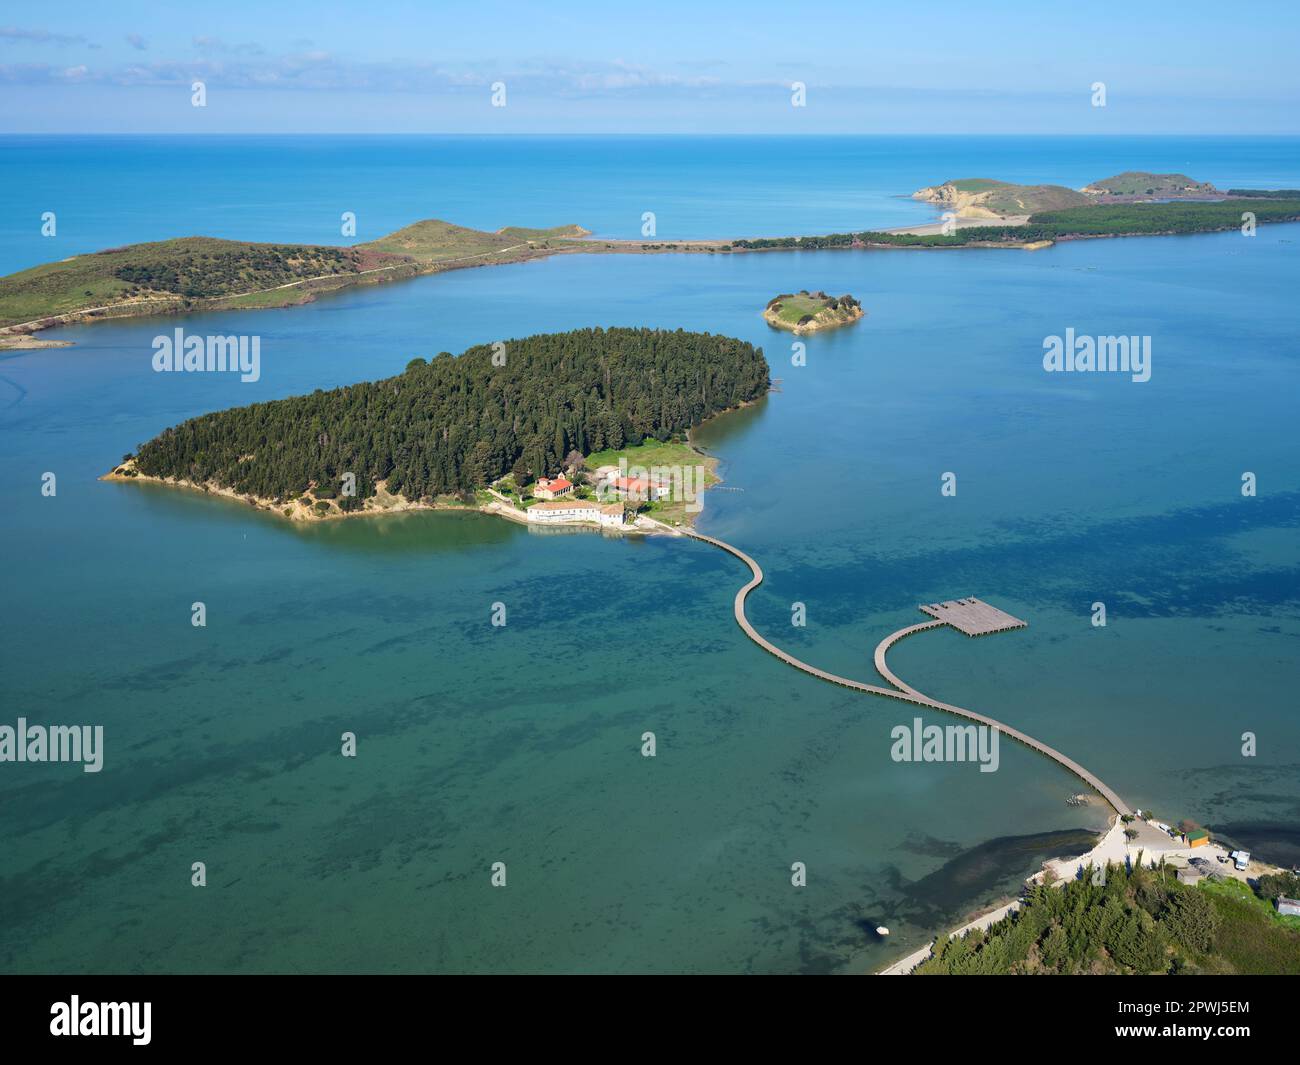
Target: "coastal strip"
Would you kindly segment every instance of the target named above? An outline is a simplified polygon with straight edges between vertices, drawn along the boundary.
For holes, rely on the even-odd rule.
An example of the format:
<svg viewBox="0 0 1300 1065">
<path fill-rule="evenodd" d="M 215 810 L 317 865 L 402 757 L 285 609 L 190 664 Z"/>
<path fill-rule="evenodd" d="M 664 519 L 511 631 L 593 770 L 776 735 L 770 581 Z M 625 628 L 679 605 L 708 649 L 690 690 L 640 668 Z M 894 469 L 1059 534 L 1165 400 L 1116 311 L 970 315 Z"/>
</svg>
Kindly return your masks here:
<svg viewBox="0 0 1300 1065">
<path fill-rule="evenodd" d="M 1128 849 L 1125 845 L 1124 822 L 1118 817 L 1114 817 L 1108 830 L 1088 852 L 1075 858 L 1055 859 L 1045 863 L 1040 871 L 1027 879 L 1026 883 L 1039 883 L 1049 869 L 1055 879 L 1054 883 L 1059 886 L 1079 875 L 1079 871 L 1090 866 L 1103 868 L 1110 863 L 1122 863 L 1128 860 Z M 945 939 L 960 937 L 974 931 L 984 931 L 1021 908 L 1021 901 L 1018 897 L 976 917 L 948 934 Z M 932 956 L 940 940 L 935 940 L 876 973 L 883 976 L 908 975 Z"/>
<path fill-rule="evenodd" d="M 1256 224 L 1300 221 L 1300 194 L 1293 190 L 1234 190 L 1207 200 L 1203 186 L 1179 175 L 1144 175 L 1134 172 L 1097 184 L 1094 196 L 1050 186 L 1017 186 L 980 179 L 970 204 L 963 193 L 954 193 L 966 207 L 947 218 L 889 230 L 730 240 L 638 240 L 597 238 L 576 224 L 540 229 L 511 227 L 490 234 L 434 219 L 420 221 L 371 242 L 345 246 L 279 245 L 196 237 L 128 245 L 37 266 L 0 278 L 0 349 L 65 346 L 66 342 L 33 341 L 32 334 L 51 327 L 137 316 L 276 307 L 310 302 L 321 294 L 356 285 L 379 283 L 471 267 L 524 262 L 562 254 L 731 254 L 778 250 L 991 248 L 1037 250 L 1063 240 L 1219 232 L 1238 229 L 1253 235 Z M 1175 179 L 1171 200 L 1156 202 L 1131 190 L 1132 179 Z M 820 325 L 845 324 L 859 317 L 839 314 Z"/>
</svg>

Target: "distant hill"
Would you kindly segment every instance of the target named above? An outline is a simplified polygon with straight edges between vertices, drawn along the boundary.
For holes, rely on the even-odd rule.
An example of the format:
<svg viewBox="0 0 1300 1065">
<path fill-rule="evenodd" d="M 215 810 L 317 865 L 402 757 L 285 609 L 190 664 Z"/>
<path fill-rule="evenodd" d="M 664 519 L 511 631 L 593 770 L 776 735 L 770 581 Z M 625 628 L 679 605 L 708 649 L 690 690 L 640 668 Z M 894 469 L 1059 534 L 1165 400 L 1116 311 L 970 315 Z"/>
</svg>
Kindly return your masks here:
<svg viewBox="0 0 1300 1065">
<path fill-rule="evenodd" d="M 1086 186 L 1082 191 L 1089 195 L 1152 197 L 1160 198 L 1223 195 L 1212 184 L 1197 181 L 1181 173 L 1154 173 L 1139 171 L 1128 171 Z"/>
<path fill-rule="evenodd" d="M 409 276 L 492 257 L 492 261 L 513 261 L 560 250 L 567 240 L 587 233 L 576 224 L 543 230 L 511 227 L 494 234 L 438 220 L 424 220 L 371 242 L 350 246 L 256 243 L 205 237 L 189 237 L 123 246 L 43 265 L 0 278 L 0 329 L 34 322 L 33 329 L 81 318 L 163 313 L 191 308 L 199 300 L 209 309 L 234 306 L 279 306 L 311 299 L 314 293 L 353 284 Z"/>
<path fill-rule="evenodd" d="M 954 180 L 919 190 L 913 194 L 913 198 L 950 208 L 963 217 L 1002 219 L 1087 206 L 1153 199 L 1200 199 L 1225 195 L 1211 184 L 1197 181 L 1183 174 L 1128 171 L 1075 190 L 1058 185 L 1024 185 L 984 178 Z"/>
<path fill-rule="evenodd" d="M 202 237 L 191 237 L 119 247 L 39 266 L 0 279 L 0 327 L 94 307 L 170 304 L 199 299 L 215 299 L 279 287 L 312 278 L 349 276 L 395 261 L 393 257 L 362 249 L 325 246 L 253 243 Z"/>
<path fill-rule="evenodd" d="M 1085 205 L 1093 201 L 1083 193 L 1058 185 L 1023 185 L 983 178 L 973 178 L 948 181 L 940 185 L 924 188 L 913 194 L 913 198 L 951 208 L 965 217 L 1004 218 Z"/>
<path fill-rule="evenodd" d="M 360 246 L 380 252 L 407 256 L 422 262 L 435 262 L 464 257 L 483 255 L 503 250 L 521 242 L 505 235 L 472 229 L 432 218 L 414 223 L 376 240 Z"/>
</svg>

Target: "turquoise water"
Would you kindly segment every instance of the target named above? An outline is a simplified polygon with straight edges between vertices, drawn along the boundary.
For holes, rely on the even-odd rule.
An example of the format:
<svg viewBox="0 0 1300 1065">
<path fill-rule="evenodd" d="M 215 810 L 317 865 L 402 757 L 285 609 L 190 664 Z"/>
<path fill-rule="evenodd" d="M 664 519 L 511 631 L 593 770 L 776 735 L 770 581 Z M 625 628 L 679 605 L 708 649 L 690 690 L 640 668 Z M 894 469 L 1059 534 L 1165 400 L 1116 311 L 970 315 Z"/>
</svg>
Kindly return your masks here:
<svg viewBox="0 0 1300 1065">
<path fill-rule="evenodd" d="M 890 664 L 923 691 L 1011 722 L 1084 763 L 1133 804 L 1210 824 L 1266 825 L 1277 839 L 1300 827 L 1300 728 L 1293 693 L 1300 625 L 1300 470 L 1294 433 L 1299 226 L 1276 226 L 1249 241 L 1236 234 L 1070 243 L 1036 254 L 1009 251 L 775 253 L 746 256 L 566 257 L 340 293 L 301 308 L 196 316 L 187 331 L 260 334 L 263 378 L 256 384 L 150 372 L 150 340 L 173 320 L 106 323 L 47 334 L 76 346 L 0 358 L 0 479 L 8 625 L 0 649 L 1 717 L 105 725 L 105 769 L 3 764 L 0 967 L 8 971 L 865 971 L 899 956 L 1010 886 L 1103 813 L 1064 805 L 1073 779 L 1026 749 L 1004 743 L 1000 770 L 891 762 L 889 732 L 915 710 L 820 684 L 758 651 L 730 620 L 741 565 L 701 543 L 545 535 L 479 515 L 413 515 L 297 528 L 234 503 L 95 478 L 140 442 L 193 413 L 394 373 L 413 355 L 577 325 L 653 325 L 725 332 L 763 344 L 780 391 L 697 434 L 722 461 L 727 490 L 709 493 L 702 528 L 753 553 L 769 578 L 750 598 L 750 618 L 783 647 L 825 668 L 872 681 L 871 648 L 931 600 L 976 594 L 1029 621 L 1029 629 L 975 641 L 942 631 L 900 643 Z M 667 148 L 683 163 L 659 188 L 666 202 L 703 204 L 681 235 L 797 231 L 782 203 L 801 205 L 810 230 L 893 222 L 924 208 L 889 196 L 941 177 L 990 172 L 999 142 L 933 138 L 904 163 L 878 145 L 809 145 L 821 168 L 786 170 L 790 141 L 752 141 L 731 197 L 721 147 L 684 137 Z M 616 166 L 603 193 L 552 142 L 471 142 L 461 181 L 436 184 L 456 210 L 413 206 L 432 186 L 375 150 L 351 179 L 373 209 L 489 225 L 572 220 L 632 236 Z M 1300 184 L 1297 141 L 1159 141 L 1117 161 L 1114 144 L 1082 139 L 1010 152 L 1039 176 L 1077 182 L 1133 166 L 1180 169 L 1223 183 Z M 30 150 L 91 165 L 130 194 L 121 219 L 79 185 L 91 247 L 189 230 L 213 214 L 211 187 L 131 183 L 145 153 L 53 139 Z M 858 295 L 870 316 L 855 327 L 807 340 L 807 366 L 790 365 L 791 336 L 768 331 L 758 313 L 770 295 L 805 285 Z M 1043 374 L 1042 338 L 1065 331 L 1151 335 L 1153 379 Z M 292 158 L 281 151 L 273 168 L 230 169 L 224 190 L 247 210 L 222 235 L 329 240 L 285 205 Z M 531 178 L 493 187 L 489 159 L 513 151 Z M 325 205 L 323 165 L 301 152 L 308 198 Z M 536 190 L 570 190 L 558 217 L 536 218 Z M 21 242 L 4 245 L 14 268 L 55 256 Z M 21 187 L 59 188 L 61 163 L 45 163 Z M 358 758 L 339 757 L 341 732 L 358 734 Z M 808 863 L 808 888 L 789 886 L 793 861 Z M 190 887 L 190 865 L 207 862 L 208 888 Z M 1258 474 L 1259 497 L 1240 496 L 1243 470 Z M 1244 730 L 1258 733 L 1258 757 L 1240 757 Z M 942 472 L 958 474 L 957 497 L 939 496 Z M 192 602 L 207 603 L 208 627 L 190 626 Z M 658 757 L 639 756 L 645 730 L 658 735 Z M 1089 624 L 1095 600 L 1108 603 L 1107 628 Z M 43 472 L 58 473 L 58 496 L 39 494 Z M 807 604 L 807 628 L 789 625 L 794 601 Z M 507 863 L 508 887 L 489 885 L 495 861 Z M 490 626 L 492 603 L 507 604 L 508 625 Z M 849 199 L 809 196 L 804 180 Z M 347 145 L 317 145 L 335 164 Z"/>
<path fill-rule="evenodd" d="M 644 212 L 654 212 L 658 236 L 666 240 L 807 234 L 905 225 L 937 218 L 936 210 L 910 199 L 912 191 L 947 179 L 986 176 L 1022 182 L 1057 182 L 1077 187 L 1131 168 L 1183 172 L 1223 187 L 1294 187 L 1300 170 L 1300 139 L 1260 137 L 964 137 L 960 136 L 792 137 L 191 136 L 0 136 L 0 187 L 8 207 L 0 219 L 0 270 L 6 273 L 58 258 L 133 242 L 196 234 L 236 239 L 336 243 L 372 240 L 419 219 L 434 217 L 483 229 L 579 223 L 601 236 L 640 238 Z M 41 215 L 50 210 L 57 215 L 57 238 L 41 236 Z M 356 237 L 341 237 L 340 214 L 356 213 Z"/>
</svg>

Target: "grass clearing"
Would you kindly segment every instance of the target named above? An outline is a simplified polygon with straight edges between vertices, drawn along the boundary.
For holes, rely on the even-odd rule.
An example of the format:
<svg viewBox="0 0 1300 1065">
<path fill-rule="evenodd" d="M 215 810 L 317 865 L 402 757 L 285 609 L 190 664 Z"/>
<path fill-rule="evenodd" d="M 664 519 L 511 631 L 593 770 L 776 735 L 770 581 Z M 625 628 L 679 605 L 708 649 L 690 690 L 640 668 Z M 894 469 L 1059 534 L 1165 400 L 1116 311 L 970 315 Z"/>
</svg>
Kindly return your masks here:
<svg viewBox="0 0 1300 1065">
<path fill-rule="evenodd" d="M 1300 975 L 1300 918 L 1280 915 L 1271 904 L 1259 898 L 1242 882 L 1230 878 L 1215 882 L 1202 882 L 1197 889 L 1208 894 L 1221 920 L 1215 943 L 1215 951 L 1240 973 L 1283 975 Z"/>
<path fill-rule="evenodd" d="M 626 459 L 629 470 L 638 466 L 650 474 L 656 467 L 667 471 L 680 467 L 683 487 L 688 486 L 693 494 L 696 483 L 693 467 L 704 466 L 704 484 L 705 489 L 719 482 L 716 472 L 717 460 L 700 452 L 683 442 L 649 440 L 639 446 L 593 453 L 586 460 L 587 474 L 594 479 L 595 470 L 602 466 L 618 466 L 621 459 Z M 686 491 L 680 499 L 677 494 L 677 480 L 669 473 L 668 478 L 672 483 L 673 493 L 667 498 L 641 504 L 640 511 L 668 524 L 691 524 L 702 508 L 702 500 L 697 496 L 693 499 L 685 499 Z"/>
</svg>

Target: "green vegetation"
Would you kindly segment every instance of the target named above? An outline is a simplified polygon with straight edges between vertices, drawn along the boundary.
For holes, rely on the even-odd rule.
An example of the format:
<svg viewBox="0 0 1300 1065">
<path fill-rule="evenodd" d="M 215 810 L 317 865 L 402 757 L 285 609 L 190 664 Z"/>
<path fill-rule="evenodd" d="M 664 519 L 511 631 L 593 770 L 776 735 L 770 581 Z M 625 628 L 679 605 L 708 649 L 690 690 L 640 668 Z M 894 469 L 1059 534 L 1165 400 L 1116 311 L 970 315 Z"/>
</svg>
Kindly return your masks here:
<svg viewBox="0 0 1300 1065">
<path fill-rule="evenodd" d="M 585 460 L 587 478 L 596 484 L 595 471 L 604 466 L 619 466 L 621 460 L 625 458 L 629 471 L 639 469 L 651 476 L 655 470 L 681 469 L 683 491 L 679 494 L 677 482 L 670 476 L 664 479 L 672 483 L 669 497 L 638 504 L 630 501 L 628 506 L 669 524 L 691 524 L 699 511 L 699 497 L 695 495 L 698 484 L 695 478 L 695 467 L 704 467 L 703 484 L 704 490 L 720 481 L 715 472 L 716 460 L 697 451 L 687 443 L 677 438 L 664 441 L 648 439 L 640 445 L 591 453 Z M 683 497 L 689 492 L 694 498 L 689 500 Z"/>
<path fill-rule="evenodd" d="M 1228 972 L 1300 975 L 1300 917 L 1278 915 L 1273 904 L 1258 897 L 1246 885 L 1235 879 L 1226 878 L 1216 882 L 1202 882 L 1196 889 L 1208 895 L 1221 920 L 1221 933 L 1216 942 L 1217 952 L 1229 966 Z"/>
<path fill-rule="evenodd" d="M 511 472 L 517 484 L 558 469 L 569 452 L 591 453 L 640 444 L 649 437 L 665 441 L 719 412 L 764 395 L 770 383 L 762 350 L 740 340 L 710 334 L 626 328 L 539 335 L 505 342 L 506 365 L 495 365 L 492 345 L 473 346 L 457 358 L 444 352 L 428 362 L 415 360 L 397 377 L 199 416 L 167 431 L 139 448 L 134 465 L 144 475 L 218 487 L 276 502 L 300 497 L 314 486 L 341 485 L 344 473 L 356 474 L 356 495 L 337 498 L 340 510 L 358 510 L 383 481 L 386 492 L 413 502 L 470 491 Z"/>
<path fill-rule="evenodd" d="M 822 236 L 742 239 L 732 242 L 732 248 L 740 250 L 767 250 L 788 249 L 817 250 L 821 249 L 878 246 L 915 247 L 955 247 L 970 244 L 1019 244 L 1028 240 L 1045 239 L 1034 234 L 1048 231 L 1029 226 L 1006 225 L 1002 226 L 974 227 L 957 230 L 953 235 L 894 233 L 875 231 L 827 234 Z"/>
<path fill-rule="evenodd" d="M 550 228 L 507 227 L 494 234 L 435 220 L 421 221 L 372 242 L 351 247 L 256 243 L 194 237 L 125 246 L 39 266 L 0 278 L 0 329 L 27 323 L 45 323 L 58 316 L 152 314 L 187 310 L 198 300 L 207 309 L 280 306 L 312 299 L 318 291 L 489 262 L 512 262 L 567 251 L 715 251 L 794 248 L 1011 246 L 1087 236 L 1193 233 L 1238 228 L 1243 211 L 1252 211 L 1259 223 L 1300 220 L 1300 190 L 1229 190 L 1234 199 L 1218 202 L 1106 203 L 1058 186 L 1022 186 L 985 179 L 966 179 L 923 191 L 917 196 L 1010 214 L 1033 212 L 1024 226 L 997 223 L 965 228 L 948 235 L 864 232 L 688 244 L 584 241 L 585 230 L 575 224 Z M 1201 188 L 1182 174 L 1153 175 L 1131 171 L 1099 183 L 1110 189 L 1130 188 L 1160 179 L 1142 188 L 1174 195 L 1184 181 Z M 6 346 L 16 339 L 11 335 L 0 339 Z"/>
<path fill-rule="evenodd" d="M 651 438 L 637 445 L 616 449 L 608 449 L 591 453 L 585 460 L 586 471 L 590 474 L 602 466 L 618 466 L 621 459 L 626 459 L 629 467 L 642 467 L 648 470 L 656 466 L 692 466 L 700 464 L 708 465 L 710 461 L 689 445 L 676 438 L 661 441 Z"/>
<path fill-rule="evenodd" d="M 832 297 L 821 291 L 811 292 L 802 289 L 799 293 L 778 295 L 769 301 L 764 312 L 765 318 L 772 326 L 791 329 L 797 333 L 845 324 L 862 317 L 861 304 L 851 295 Z"/>
<path fill-rule="evenodd" d="M 521 243 L 521 239 L 473 229 L 438 220 L 425 220 L 415 223 L 360 247 L 380 252 L 410 257 L 420 262 L 433 263 L 454 259 L 487 255 L 503 251 Z"/>
<path fill-rule="evenodd" d="M 102 308 L 94 313 L 141 314 L 183 309 L 196 300 L 208 301 L 208 306 L 245 307 L 280 306 L 310 298 L 317 291 L 366 281 L 408 276 L 491 255 L 498 261 L 511 261 L 539 253 L 538 239 L 558 243 L 586 233 L 577 225 L 550 229 L 507 229 L 495 234 L 427 219 L 372 242 L 349 247 L 254 243 L 203 237 L 192 237 L 124 246 L 40 266 L 0 278 L 0 328 Z M 552 251 L 552 243 L 539 246 Z"/>
<path fill-rule="evenodd" d="M 1259 190 L 1243 189 L 1229 189 L 1227 194 L 1231 196 L 1264 199 L 1293 199 L 1300 200 L 1300 189 Z"/>
<path fill-rule="evenodd" d="M 1156 173 L 1137 171 L 1126 171 L 1112 177 L 1091 184 L 1082 191 L 1089 194 L 1115 196 L 1150 196 L 1163 197 L 1197 195 L 1201 196 L 1219 194 L 1212 184 L 1196 181 L 1182 173 Z"/>
<path fill-rule="evenodd" d="M 1183 234 L 1240 228 L 1244 211 L 1252 211 L 1259 223 L 1300 220 L 1300 198 L 1292 200 L 1238 200 L 1227 202 L 1186 202 L 1098 205 L 1094 207 L 1034 214 L 1028 224 L 1054 230 L 1058 236 L 1164 234 Z"/>
<path fill-rule="evenodd" d="M 913 197 L 971 213 L 984 212 L 1003 217 L 1025 215 L 1038 211 L 1087 205 L 1093 201 L 1086 194 L 1058 185 L 1024 185 L 984 178 L 972 178 L 949 181 L 937 186 L 918 191 Z"/>
<path fill-rule="evenodd" d="M 1294 872 L 1283 872 L 1276 874 L 1267 874 L 1259 877 L 1255 887 L 1255 891 L 1259 898 L 1271 904 L 1281 895 L 1293 899 L 1300 899 L 1300 875 Z M 1300 922 L 1300 918 L 1291 917 L 1285 919 Z"/>
<path fill-rule="evenodd" d="M 1292 199 L 1098 205 L 1032 215 L 1025 225 L 993 225 L 962 228 L 949 235 L 872 232 L 844 233 L 813 237 L 764 238 L 734 241 L 732 248 L 751 250 L 788 248 L 813 249 L 884 245 L 906 247 L 939 247 L 1013 245 L 1043 240 L 1058 240 L 1084 236 L 1123 236 L 1157 234 L 1184 234 L 1239 229 L 1243 211 L 1253 211 L 1258 223 L 1300 221 L 1300 197 Z"/>
<path fill-rule="evenodd" d="M 1238 881 L 1230 880 L 1193 886 L 1179 884 L 1169 867 L 1127 869 L 1112 864 L 1105 871 L 1104 884 L 1096 885 L 1088 875 L 1059 887 L 1037 885 L 1029 890 L 1021 909 L 981 932 L 973 932 L 940 945 L 935 956 L 917 968 L 916 974 L 1163 974 L 1186 973 L 1300 974 L 1300 919 L 1271 917 L 1261 907 L 1269 906 Z"/>
<path fill-rule="evenodd" d="M 1076 191 L 1059 185 L 1018 185 L 1010 183 L 997 182 L 980 204 L 999 215 L 1022 215 L 1044 210 L 1050 210 L 1088 204 L 1088 197 Z"/>
<path fill-rule="evenodd" d="M 356 274 L 389 258 L 352 249 L 323 246 L 261 244 L 196 237 L 133 245 L 85 255 L 32 268 L 0 279 L 0 327 L 94 307 L 162 300 L 173 304 L 188 300 L 217 298 L 258 289 L 271 289 L 308 278 Z"/>
<path fill-rule="evenodd" d="M 506 227 L 498 231 L 498 234 L 516 241 L 544 241 L 560 239 L 579 239 L 588 235 L 589 231 L 575 223 L 551 228 Z"/>
<path fill-rule="evenodd" d="M 113 275 L 142 293 L 167 293 L 191 299 L 205 299 L 277 287 L 312 277 L 360 271 L 362 254 L 352 249 L 318 246 L 255 244 L 199 238 L 190 238 L 151 245 L 137 245 L 119 252 L 101 252 L 94 258 L 129 258 L 113 269 Z"/>
</svg>

